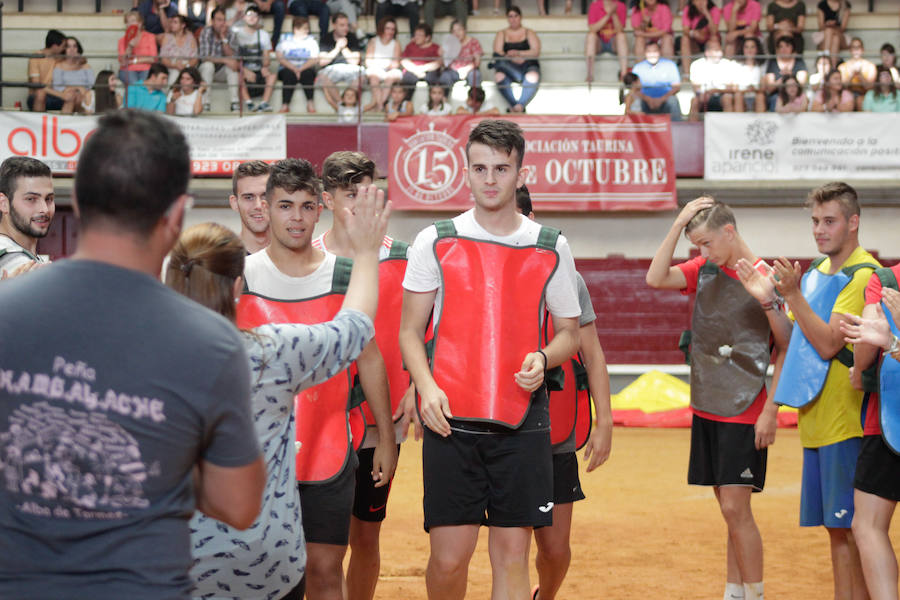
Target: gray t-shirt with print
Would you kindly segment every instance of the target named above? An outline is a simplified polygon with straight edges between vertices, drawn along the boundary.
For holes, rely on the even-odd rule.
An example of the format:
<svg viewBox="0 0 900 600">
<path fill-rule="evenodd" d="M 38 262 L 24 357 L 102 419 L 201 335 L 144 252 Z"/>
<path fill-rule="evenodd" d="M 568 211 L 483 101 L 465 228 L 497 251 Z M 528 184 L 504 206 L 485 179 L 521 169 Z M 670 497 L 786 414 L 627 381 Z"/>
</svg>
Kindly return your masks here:
<svg viewBox="0 0 900 600">
<path fill-rule="evenodd" d="M 196 508 L 191 471 L 200 458 L 221 467 L 245 466 L 257 459 L 259 451 L 250 411 L 248 359 L 236 328 L 224 318 L 171 290 L 146 274 L 97 262 L 63 261 L 0 284 L 0 420 L 0 598 L 172 599 L 188 598 L 191 586 L 188 520 Z"/>
</svg>

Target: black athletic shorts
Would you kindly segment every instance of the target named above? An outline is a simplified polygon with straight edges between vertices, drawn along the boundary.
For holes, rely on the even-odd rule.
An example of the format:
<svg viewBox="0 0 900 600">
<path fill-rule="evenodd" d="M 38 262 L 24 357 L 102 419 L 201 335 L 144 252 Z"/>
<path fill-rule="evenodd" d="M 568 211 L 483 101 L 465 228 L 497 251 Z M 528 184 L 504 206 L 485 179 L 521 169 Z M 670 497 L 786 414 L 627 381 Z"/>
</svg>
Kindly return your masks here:
<svg viewBox="0 0 900 600">
<path fill-rule="evenodd" d="M 570 503 L 585 499 L 585 496 L 581 487 L 578 470 L 577 452 L 567 452 L 552 455 L 554 484 L 553 500 L 556 505 Z"/>
<path fill-rule="evenodd" d="M 333 544 L 346 546 L 349 542 L 350 521 L 356 481 L 355 473 L 359 463 L 356 452 L 351 451 L 346 465 L 338 476 L 325 483 L 317 484 L 298 484 L 300 495 L 304 535 L 307 543 Z"/>
<path fill-rule="evenodd" d="M 539 527 L 552 525 L 553 489 L 552 458 L 549 431 L 474 432 L 455 430 L 446 439 L 426 428 L 423 444 L 423 462 L 425 530 L 438 526 L 473 524 L 506 527 Z"/>
<path fill-rule="evenodd" d="M 359 465 L 356 474 L 355 492 L 352 515 L 363 521 L 372 522 L 382 522 L 386 516 L 386 507 L 393 479 L 385 486 L 376 488 L 371 475 L 373 467 L 374 452 L 375 448 L 362 448 L 358 451 Z M 397 448 L 399 456 L 400 444 L 397 444 Z"/>
<path fill-rule="evenodd" d="M 246 84 L 248 93 L 249 96 L 254 98 L 263 96 L 265 89 L 265 78 L 260 71 L 248 70 L 253 76 L 252 80 L 243 80 Z"/>
<path fill-rule="evenodd" d="M 765 482 L 767 450 L 756 450 L 755 445 L 755 425 L 714 421 L 694 415 L 692 420 L 690 458 L 688 473 L 688 483 L 694 485 L 722 486 L 731 485 L 751 486 L 754 491 L 762 491 Z"/>
<path fill-rule="evenodd" d="M 887 499 L 900 502 L 900 457 L 890 449 L 880 434 L 864 436 L 857 462 L 855 474 L 854 487 L 861 491 Z"/>
</svg>

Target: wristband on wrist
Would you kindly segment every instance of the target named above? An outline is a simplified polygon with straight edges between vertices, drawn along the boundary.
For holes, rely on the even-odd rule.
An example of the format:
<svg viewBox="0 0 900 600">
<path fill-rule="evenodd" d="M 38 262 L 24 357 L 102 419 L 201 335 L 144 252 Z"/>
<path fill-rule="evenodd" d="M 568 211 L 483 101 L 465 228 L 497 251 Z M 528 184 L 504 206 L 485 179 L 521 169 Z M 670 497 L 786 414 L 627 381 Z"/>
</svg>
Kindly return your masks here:
<svg viewBox="0 0 900 600">
<path fill-rule="evenodd" d="M 544 365 L 544 370 L 546 373 L 548 361 L 546 354 L 540 349 L 539 349 L 535 351 L 543 357 Z"/>
</svg>

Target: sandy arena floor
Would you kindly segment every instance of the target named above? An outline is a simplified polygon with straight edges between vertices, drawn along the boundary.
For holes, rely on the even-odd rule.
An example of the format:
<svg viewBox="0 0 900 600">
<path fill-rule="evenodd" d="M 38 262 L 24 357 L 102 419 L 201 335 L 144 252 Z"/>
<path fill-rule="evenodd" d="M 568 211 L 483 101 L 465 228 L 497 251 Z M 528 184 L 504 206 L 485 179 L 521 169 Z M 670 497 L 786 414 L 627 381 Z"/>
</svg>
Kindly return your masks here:
<svg viewBox="0 0 900 600">
<path fill-rule="evenodd" d="M 615 429 L 612 454 L 608 463 L 590 475 L 580 474 L 587 499 L 576 504 L 574 513 L 571 568 L 558 597 L 562 599 L 720 599 L 724 588 L 725 558 L 725 527 L 711 490 L 685 484 L 690 431 L 686 429 Z M 766 491 L 753 497 L 754 513 L 761 530 L 765 551 L 766 597 L 794 600 L 824 600 L 833 596 L 827 535 L 822 528 L 799 528 L 798 521 L 801 462 L 801 451 L 797 429 L 779 430 L 775 445 L 769 451 Z M 382 535 L 382 572 L 375 598 L 397 600 L 425 599 L 424 571 L 428 555 L 428 538 L 422 527 L 421 443 L 409 441 L 403 446 Z M 485 528 L 471 564 L 467 598 L 489 598 L 490 572 Z M 891 536 L 896 550 L 900 550 L 900 525 L 895 518 Z M 532 568 L 531 583 L 536 583 L 536 574 Z"/>
</svg>

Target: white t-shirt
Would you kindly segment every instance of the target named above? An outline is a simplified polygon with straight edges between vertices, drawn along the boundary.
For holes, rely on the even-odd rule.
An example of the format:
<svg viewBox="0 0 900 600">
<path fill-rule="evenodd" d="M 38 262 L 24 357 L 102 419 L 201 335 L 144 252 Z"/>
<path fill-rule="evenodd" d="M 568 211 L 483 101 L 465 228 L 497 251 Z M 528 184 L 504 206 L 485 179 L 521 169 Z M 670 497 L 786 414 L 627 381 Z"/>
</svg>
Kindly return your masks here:
<svg viewBox="0 0 900 600">
<path fill-rule="evenodd" d="M 452 112 L 452 107 L 450 101 L 444 101 L 440 106 L 433 108 L 429 108 L 427 104 L 423 104 L 420 108 L 419 112 L 424 115 L 433 116 L 441 116 L 450 115 Z"/>
<path fill-rule="evenodd" d="M 391 248 L 394 240 L 389 236 L 385 235 L 383 239 L 381 247 L 379 249 L 379 260 L 383 260 L 389 257 Z M 313 247 L 326 252 L 332 252 L 326 247 L 325 238 L 328 232 L 325 232 L 315 238 L 312 242 Z"/>
<path fill-rule="evenodd" d="M 175 100 L 175 116 L 194 116 L 194 108 L 197 97 L 199 93 L 199 89 L 195 89 L 191 94 L 185 95 L 183 94 Z M 167 100 L 171 101 L 173 94 L 170 92 Z"/>
<path fill-rule="evenodd" d="M 299 69 L 311 58 L 319 56 L 319 44 L 314 36 L 310 35 L 305 38 L 299 39 L 295 36 L 286 37 L 281 40 L 276 49 L 280 53 L 292 64 Z"/>
<path fill-rule="evenodd" d="M 699 87 L 700 92 L 704 92 L 715 89 L 726 89 L 735 79 L 737 64 L 730 60 L 723 58 L 716 63 L 712 62 L 705 58 L 702 58 L 692 62 L 690 69 L 690 80 L 693 85 Z"/>
<path fill-rule="evenodd" d="M 246 26 L 243 26 L 234 28 L 235 37 L 238 45 L 238 55 L 244 58 L 244 67 L 254 71 L 259 71 L 262 67 L 262 60 L 263 54 L 268 52 L 271 48 L 271 43 L 269 34 L 261 29 L 252 29 Z"/>
<path fill-rule="evenodd" d="M 403 283 L 404 289 L 414 292 L 427 292 L 438 290 L 435 300 L 434 325 L 436 329 L 440 318 L 443 294 L 440 268 L 432 246 L 437 237 L 437 229 L 433 224 L 418 234 L 409 252 L 409 259 Z M 551 277 L 545 292 L 544 302 L 552 315 L 564 318 L 573 318 L 582 315 L 577 293 L 574 260 L 566 238 L 560 234 L 556 244 L 556 250 L 559 255 L 559 265 Z M 452 219 L 458 235 L 513 246 L 528 246 L 536 244 L 542 225 L 520 215 L 520 225 L 517 231 L 507 236 L 499 236 L 492 234 L 479 225 L 475 219 L 474 207 Z"/>
<path fill-rule="evenodd" d="M 756 89 L 760 89 L 760 84 L 763 72 L 761 65 L 754 65 L 738 64 L 734 72 L 735 75 L 733 83 L 737 84 L 738 88 L 742 90 L 746 90 L 751 87 Z"/>
<path fill-rule="evenodd" d="M 325 258 L 317 269 L 308 275 L 301 277 L 293 277 L 285 274 L 278 269 L 269 256 L 267 251 L 264 249 L 246 257 L 244 275 L 249 291 L 260 295 L 279 300 L 299 300 L 318 296 L 329 293 L 331 289 L 336 256 L 325 251 Z"/>
</svg>

